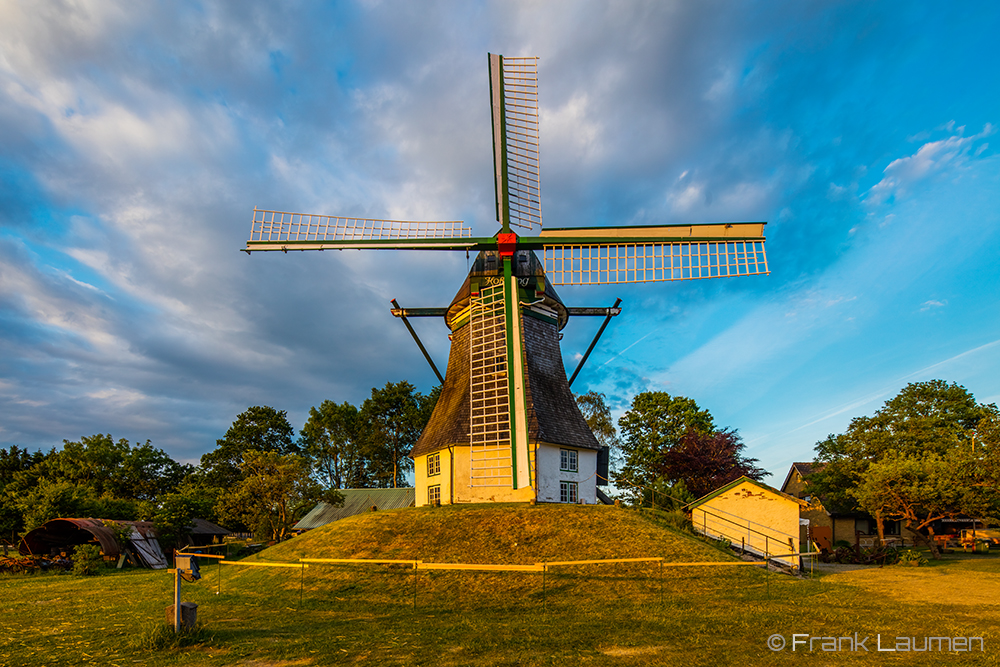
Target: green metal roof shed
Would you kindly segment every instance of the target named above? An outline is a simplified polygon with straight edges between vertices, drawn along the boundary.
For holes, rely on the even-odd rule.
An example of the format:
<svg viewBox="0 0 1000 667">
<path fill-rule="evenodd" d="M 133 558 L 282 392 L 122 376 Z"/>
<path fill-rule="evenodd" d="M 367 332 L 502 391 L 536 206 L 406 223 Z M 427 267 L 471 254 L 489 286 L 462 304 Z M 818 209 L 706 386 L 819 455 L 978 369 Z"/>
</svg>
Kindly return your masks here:
<svg viewBox="0 0 1000 667">
<path fill-rule="evenodd" d="M 370 511 L 377 510 L 399 509 L 415 506 L 415 488 L 399 488 L 395 489 L 341 489 L 340 493 L 344 494 L 344 505 L 336 508 L 322 501 L 293 527 L 294 530 L 309 530 L 325 525 L 334 521 Z"/>
</svg>

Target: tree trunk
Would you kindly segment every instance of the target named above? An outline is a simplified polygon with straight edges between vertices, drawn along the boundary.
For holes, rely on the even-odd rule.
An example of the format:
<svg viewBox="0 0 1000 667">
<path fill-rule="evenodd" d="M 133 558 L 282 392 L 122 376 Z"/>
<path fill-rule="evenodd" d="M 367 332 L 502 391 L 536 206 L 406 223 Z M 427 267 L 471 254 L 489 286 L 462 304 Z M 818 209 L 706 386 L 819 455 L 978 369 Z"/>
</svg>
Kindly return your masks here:
<svg viewBox="0 0 1000 667">
<path fill-rule="evenodd" d="M 931 551 L 932 558 L 936 560 L 940 559 L 941 553 L 937 543 L 934 537 L 934 532 L 932 527 L 928 526 L 927 530 L 929 537 L 929 547 Z"/>
<path fill-rule="evenodd" d="M 876 511 L 875 516 L 877 527 L 878 538 L 880 547 L 885 547 L 884 530 L 882 519 L 881 511 L 880 509 Z"/>
<path fill-rule="evenodd" d="M 915 536 L 929 548 L 932 558 L 936 560 L 940 559 L 941 553 L 935 540 L 934 537 L 933 529 L 928 526 L 927 529 L 927 533 L 925 534 L 922 527 L 913 528 L 911 523 L 907 521 L 907 526 Z"/>
</svg>

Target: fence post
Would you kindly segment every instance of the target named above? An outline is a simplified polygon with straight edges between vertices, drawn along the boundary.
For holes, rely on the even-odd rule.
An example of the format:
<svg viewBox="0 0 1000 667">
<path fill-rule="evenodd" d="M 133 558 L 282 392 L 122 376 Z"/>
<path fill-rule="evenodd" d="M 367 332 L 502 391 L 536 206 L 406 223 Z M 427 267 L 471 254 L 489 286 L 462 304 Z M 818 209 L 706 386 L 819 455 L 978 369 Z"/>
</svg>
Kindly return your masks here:
<svg viewBox="0 0 1000 667">
<path fill-rule="evenodd" d="M 542 565 L 542 573 L 543 595 L 543 615 L 547 613 L 547 601 L 546 582 L 546 578 L 547 566 L 544 562 Z"/>
<path fill-rule="evenodd" d="M 180 633 L 181 623 L 181 575 L 176 562 L 176 557 L 175 555 L 174 570 L 175 579 L 174 592 L 174 626 L 175 634 Z"/>
</svg>

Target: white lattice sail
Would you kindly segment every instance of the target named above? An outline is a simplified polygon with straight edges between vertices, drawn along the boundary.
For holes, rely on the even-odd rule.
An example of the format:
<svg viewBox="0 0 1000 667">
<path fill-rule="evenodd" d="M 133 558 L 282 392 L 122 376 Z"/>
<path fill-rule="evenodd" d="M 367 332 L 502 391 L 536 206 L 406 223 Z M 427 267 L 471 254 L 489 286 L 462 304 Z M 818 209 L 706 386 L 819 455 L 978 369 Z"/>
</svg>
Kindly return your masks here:
<svg viewBox="0 0 1000 667">
<path fill-rule="evenodd" d="M 471 296 L 470 331 L 471 453 L 470 485 L 484 487 L 511 487 L 512 473 L 507 346 L 504 305 L 504 284 L 499 280 L 495 285 L 483 285 L 479 294 Z"/>
<path fill-rule="evenodd" d="M 544 271 L 554 285 L 585 285 L 651 282 L 768 274 L 768 265 L 763 241 L 712 241 L 698 242 L 544 245 Z"/>
<path fill-rule="evenodd" d="M 540 228 L 542 224 L 540 199 L 539 143 L 537 57 L 503 57 L 502 62 L 503 77 L 502 104 L 494 104 L 494 137 L 497 178 L 498 219 L 503 220 L 503 174 L 501 152 L 506 156 L 507 200 L 510 224 L 527 229 Z M 501 123 L 498 116 L 502 105 L 504 134 L 500 136 Z M 498 72 L 494 72 L 494 86 L 499 83 Z"/>
<path fill-rule="evenodd" d="M 358 241 L 373 240 L 444 238 L 471 238 L 472 230 L 461 221 L 405 221 L 370 219 L 264 210 L 255 208 L 250 238 L 250 242 Z"/>
</svg>

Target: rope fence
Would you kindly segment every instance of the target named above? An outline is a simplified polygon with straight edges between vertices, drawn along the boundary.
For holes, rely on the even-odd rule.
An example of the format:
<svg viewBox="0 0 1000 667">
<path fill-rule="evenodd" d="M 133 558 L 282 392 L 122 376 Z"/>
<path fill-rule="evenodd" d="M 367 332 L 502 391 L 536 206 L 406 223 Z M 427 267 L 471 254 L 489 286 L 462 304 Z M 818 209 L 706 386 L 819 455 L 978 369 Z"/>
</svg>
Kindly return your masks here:
<svg viewBox="0 0 1000 667">
<path fill-rule="evenodd" d="M 665 568 L 726 568 L 745 566 L 766 568 L 769 575 L 771 558 L 760 561 L 716 561 L 670 562 L 661 557 L 548 561 L 526 564 L 457 563 L 425 562 L 418 559 L 374 559 L 302 558 L 295 562 L 228 561 L 214 555 L 189 553 L 184 555 L 214 558 L 218 564 L 217 595 L 222 593 L 223 564 L 226 570 L 245 568 L 260 570 L 276 569 L 280 571 L 299 570 L 299 608 L 303 607 L 307 568 L 346 566 L 371 571 L 370 566 L 388 566 L 401 569 L 409 575 L 413 610 L 418 608 L 419 573 L 488 573 L 537 574 L 541 580 L 540 596 L 543 611 L 548 609 L 549 575 L 564 580 L 570 568 L 621 565 L 653 565 L 656 569 L 644 568 L 643 576 L 649 583 L 649 595 L 656 595 L 662 607 L 664 596 L 663 578 Z M 372 580 L 363 576 L 341 584 L 340 590 L 352 590 Z M 234 594 L 235 581 L 231 580 L 226 593 Z M 770 576 L 766 583 L 767 596 L 770 597 Z M 343 599 L 333 594 L 336 600 Z M 654 576 L 656 585 L 654 594 Z"/>
</svg>

